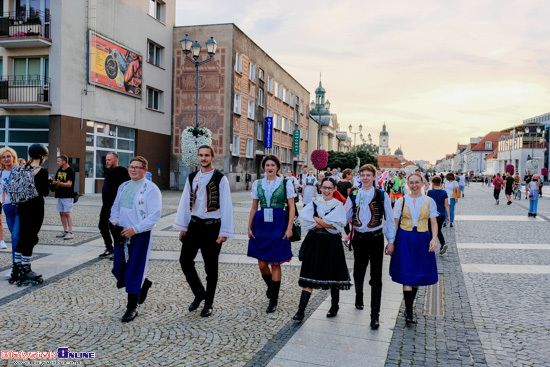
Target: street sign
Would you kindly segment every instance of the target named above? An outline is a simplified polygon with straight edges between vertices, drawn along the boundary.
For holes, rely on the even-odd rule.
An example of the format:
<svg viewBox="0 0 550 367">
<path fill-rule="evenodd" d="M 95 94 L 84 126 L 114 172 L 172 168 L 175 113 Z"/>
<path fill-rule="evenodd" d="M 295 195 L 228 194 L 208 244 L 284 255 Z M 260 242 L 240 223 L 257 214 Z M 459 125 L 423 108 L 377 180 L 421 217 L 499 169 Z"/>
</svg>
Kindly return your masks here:
<svg viewBox="0 0 550 367">
<path fill-rule="evenodd" d="M 272 143 L 273 123 L 273 118 L 271 117 L 266 117 L 265 120 L 265 126 L 264 143 L 264 147 L 267 148 L 272 148 Z"/>
<path fill-rule="evenodd" d="M 300 130 L 294 130 L 293 149 L 293 154 L 295 155 L 299 155 L 300 151 Z"/>
</svg>

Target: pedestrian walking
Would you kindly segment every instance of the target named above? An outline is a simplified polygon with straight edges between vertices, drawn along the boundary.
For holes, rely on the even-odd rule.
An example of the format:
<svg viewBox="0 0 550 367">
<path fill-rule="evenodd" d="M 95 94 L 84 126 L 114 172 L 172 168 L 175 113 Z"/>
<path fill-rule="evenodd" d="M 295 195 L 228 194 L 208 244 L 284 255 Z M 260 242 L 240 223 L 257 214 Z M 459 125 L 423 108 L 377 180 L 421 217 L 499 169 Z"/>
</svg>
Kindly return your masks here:
<svg viewBox="0 0 550 367">
<path fill-rule="evenodd" d="M 304 207 L 306 205 L 317 196 L 317 188 L 316 190 L 317 180 L 313 174 L 313 170 L 310 169 L 307 174 L 302 177 L 301 185 L 302 184 L 303 203 Z"/>
<path fill-rule="evenodd" d="M 450 205 L 449 211 L 450 221 L 450 227 L 454 227 L 455 206 L 460 196 L 460 192 L 458 183 L 456 182 L 455 175 L 451 172 L 446 175 L 445 190 L 446 190 Z M 447 226 L 444 222 L 443 227 Z M 446 215 L 447 220 L 447 212 Z"/>
<path fill-rule="evenodd" d="M 450 208 L 448 196 L 446 190 L 441 189 L 441 178 L 438 176 L 434 176 L 432 179 L 432 189 L 427 191 L 427 196 L 433 199 L 437 206 L 438 216 L 436 217 L 438 230 L 437 236 L 439 240 L 440 244 L 440 254 L 445 254 L 448 248 L 444 236 L 442 232 L 442 228 L 445 221 L 450 222 Z M 433 235 L 432 231 L 431 226 L 428 226 L 431 235 Z"/>
<path fill-rule="evenodd" d="M 303 289 L 301 295 L 298 310 L 292 320 L 301 322 L 304 317 L 304 313 L 313 289 L 331 289 L 331 307 L 327 314 L 329 318 L 337 316 L 339 308 L 339 290 L 349 290 L 351 283 L 344 252 L 341 242 L 341 233 L 347 222 L 343 204 L 338 200 L 333 198 L 333 194 L 336 189 L 336 181 L 331 177 L 324 179 L 321 185 L 323 196 L 311 202 L 301 211 L 300 216 L 302 223 L 302 228 L 308 232 L 301 246 L 299 257 L 302 262 L 299 280 L 299 284 Z"/>
<path fill-rule="evenodd" d="M 104 180 L 102 190 L 102 206 L 99 219 L 98 228 L 105 244 L 105 251 L 98 256 L 101 258 L 106 258 L 111 256 L 114 252 L 112 236 L 109 229 L 109 220 L 112 206 L 116 197 L 120 185 L 130 179 L 127 169 L 118 165 L 119 158 L 117 153 L 113 152 L 109 152 L 105 157 L 105 161 Z"/>
<path fill-rule="evenodd" d="M 392 181 L 391 180 L 391 185 L 390 196 L 392 205 L 392 207 L 395 202 L 398 199 L 402 197 L 404 193 L 405 179 L 405 172 L 403 171 L 399 171 L 398 175 L 394 177 Z"/>
<path fill-rule="evenodd" d="M 496 205 L 499 205 L 499 198 L 501 190 L 503 186 L 503 181 L 500 173 L 497 173 L 496 177 L 493 180 L 494 192 L 493 194 L 496 201 Z"/>
<path fill-rule="evenodd" d="M 291 241 L 295 212 L 294 196 L 296 196 L 292 182 L 280 177 L 281 163 L 277 156 L 269 155 L 262 160 L 261 166 L 265 173 L 263 179 L 255 181 L 252 188 L 251 196 L 253 200 L 249 216 L 248 231 L 249 242 L 247 256 L 257 259 L 260 272 L 267 286 L 266 296 L 271 299 L 265 312 L 270 313 L 275 312 L 277 306 L 282 274 L 280 265 L 292 259 Z M 285 204 L 289 205 L 285 211 Z"/>
<path fill-rule="evenodd" d="M 407 324 L 416 324 L 413 311 L 413 304 L 419 286 L 424 286 L 436 284 L 438 280 L 437 266 L 434 252 L 437 245 L 436 239 L 437 235 L 437 219 L 438 214 L 437 205 L 433 199 L 421 194 L 422 179 L 420 175 L 413 173 L 408 178 L 408 184 L 411 191 L 407 196 L 398 200 L 394 207 L 395 224 L 398 226 L 395 244 L 389 243 L 386 249 L 386 254 L 392 256 L 390 263 L 390 275 L 393 281 L 403 285 L 403 293 L 406 307 L 405 318 Z M 429 225 L 432 229 L 431 234 L 428 229 Z"/>
<path fill-rule="evenodd" d="M 162 202 L 162 196 L 160 190 L 153 182 L 146 179 L 146 174 L 148 170 L 148 162 L 143 156 L 137 156 L 132 158 L 128 169 L 130 180 L 119 186 L 111 211 L 110 221 L 115 241 L 112 275 L 118 280 L 116 285 L 119 289 L 124 287 L 128 295 L 127 308 L 121 319 L 122 322 L 130 322 L 138 315 L 137 306 L 145 301 L 152 282 L 145 277 L 151 248 L 153 228 L 161 218 Z"/>
<path fill-rule="evenodd" d="M 321 195 L 322 194 L 321 189 L 321 185 L 320 187 L 322 180 L 326 177 L 330 177 L 328 176 L 327 176 L 323 173 L 322 172 L 317 175 L 317 180 L 315 184 L 315 188 L 316 188 L 317 195 Z"/>
<path fill-rule="evenodd" d="M 515 181 L 510 172 L 506 172 L 505 183 L 505 195 L 507 199 L 507 205 L 508 205 L 512 204 L 511 197 L 512 197 Z"/>
<path fill-rule="evenodd" d="M 465 173 L 459 172 L 458 175 L 458 181 L 459 189 L 462 199 L 464 196 L 464 194 L 466 182 L 466 178 L 464 174 Z"/>
<path fill-rule="evenodd" d="M 525 199 L 529 199 L 528 198 L 527 188 L 532 178 L 531 171 L 527 171 L 527 174 L 524 176 L 523 181 L 525 182 L 526 188 L 526 194 Z"/>
<path fill-rule="evenodd" d="M 17 154 L 14 149 L 8 147 L 0 149 L 0 181 L 2 206 L 0 208 L 4 211 L 8 228 L 11 234 L 12 250 L 12 263 L 15 263 L 15 252 L 20 236 L 19 217 L 16 206 L 12 204 L 8 189 L 8 184 L 11 178 L 13 170 L 17 165 Z M 3 240 L 3 229 L 2 232 L 2 239 L 0 248 L 5 249 L 7 248 Z M 11 269 L 6 275 L 7 278 L 14 279 Z"/>
<path fill-rule="evenodd" d="M 57 211 L 59 212 L 63 229 L 56 237 L 68 240 L 75 238 L 72 232 L 73 220 L 71 211 L 73 206 L 75 174 L 74 169 L 68 165 L 68 157 L 65 155 L 60 155 L 57 159 L 57 164 L 59 167 L 55 175 L 51 185 L 52 189 L 55 193 L 55 198 L 57 198 Z"/>
<path fill-rule="evenodd" d="M 218 280 L 219 255 L 223 243 L 234 237 L 233 207 L 228 179 L 218 170 L 213 167 L 213 161 L 215 157 L 214 149 L 206 144 L 198 148 L 198 158 L 201 169 L 190 174 L 186 182 L 179 205 L 173 227 L 181 231 L 179 237 L 182 244 L 180 259 L 181 267 L 195 298 L 188 308 L 190 312 L 196 310 L 204 299 L 204 306 L 201 312 L 201 317 L 208 317 L 212 315 L 214 299 Z M 194 260 L 200 248 L 203 259 L 207 285 L 205 289 L 197 273 Z"/>
<path fill-rule="evenodd" d="M 538 182 L 540 177 L 538 174 L 534 174 L 527 186 L 526 193 L 530 201 L 529 202 L 529 208 L 528 217 L 532 217 L 536 218 L 537 215 L 537 211 L 539 195 L 540 183 Z"/>
<path fill-rule="evenodd" d="M 17 167 L 17 172 L 12 168 L 13 173 L 9 181 L 8 190 L 12 203 L 17 203 L 17 211 L 19 218 L 20 237 L 14 252 L 14 261 L 12 273 L 16 278 L 13 277 L 11 282 L 16 281 L 20 284 L 39 284 L 43 282 L 42 275 L 34 272 L 31 268 L 31 260 L 34 248 L 39 240 L 38 234 L 40 231 L 44 218 L 44 197 L 49 195 L 48 175 L 48 171 L 42 167 L 48 156 L 48 151 L 46 147 L 41 144 L 30 144 L 28 151 L 29 159 L 26 165 Z M 15 184 L 21 189 L 30 187 L 32 193 L 21 191 L 16 192 L 11 190 Z"/>
<path fill-rule="evenodd" d="M 347 221 L 351 220 L 353 225 L 351 243 L 355 260 L 353 274 L 356 295 L 355 307 L 360 310 L 364 309 L 363 296 L 363 285 L 367 267 L 370 263 L 371 309 L 371 328 L 375 329 L 379 328 L 379 317 L 382 289 L 382 268 L 384 252 L 384 233 L 388 242 L 393 244 L 395 233 L 395 224 L 393 220 L 392 206 L 388 194 L 373 187 L 377 169 L 371 164 L 366 164 L 361 167 L 359 171 L 362 185 L 362 189 L 352 191 L 344 207 Z"/>
</svg>

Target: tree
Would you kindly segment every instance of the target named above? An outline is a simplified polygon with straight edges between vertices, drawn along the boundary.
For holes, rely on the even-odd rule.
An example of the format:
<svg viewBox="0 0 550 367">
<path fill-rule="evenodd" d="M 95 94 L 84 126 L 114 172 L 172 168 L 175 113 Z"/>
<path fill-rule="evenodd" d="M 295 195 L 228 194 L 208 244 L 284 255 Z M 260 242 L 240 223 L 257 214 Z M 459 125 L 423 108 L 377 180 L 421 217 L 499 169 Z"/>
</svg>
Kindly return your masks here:
<svg viewBox="0 0 550 367">
<path fill-rule="evenodd" d="M 353 153 L 357 153 L 360 151 L 366 151 L 372 155 L 374 155 L 378 153 L 379 152 L 379 148 L 378 145 L 372 144 L 368 144 L 364 143 L 366 144 L 357 145 L 352 147 L 351 152 Z"/>
<path fill-rule="evenodd" d="M 328 154 L 328 161 L 327 165 L 330 167 L 336 168 L 340 167 L 342 170 L 348 168 L 354 169 L 357 164 L 356 154 L 352 153 L 338 152 L 334 151 L 330 151 Z"/>
<path fill-rule="evenodd" d="M 360 166 L 362 166 L 365 164 L 372 164 L 376 167 L 379 168 L 378 163 L 378 161 L 376 157 L 370 153 L 364 150 L 358 152 L 356 156 L 360 158 Z"/>
</svg>

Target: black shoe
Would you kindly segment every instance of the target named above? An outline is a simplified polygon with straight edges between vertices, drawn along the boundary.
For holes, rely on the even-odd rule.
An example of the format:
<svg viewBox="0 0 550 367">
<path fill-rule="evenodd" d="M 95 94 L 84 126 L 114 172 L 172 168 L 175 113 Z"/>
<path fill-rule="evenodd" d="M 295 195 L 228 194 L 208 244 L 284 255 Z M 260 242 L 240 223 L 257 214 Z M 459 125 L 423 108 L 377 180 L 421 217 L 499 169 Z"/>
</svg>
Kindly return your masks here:
<svg viewBox="0 0 550 367">
<path fill-rule="evenodd" d="M 137 309 L 137 307 L 136 307 L 127 308 L 127 309 L 125 313 L 122 317 L 121 321 L 124 322 L 129 322 L 135 319 L 135 318 L 138 314 Z"/>
<path fill-rule="evenodd" d="M 293 316 L 293 320 L 296 321 L 301 322 L 304 318 L 305 314 L 305 310 L 307 306 L 311 293 L 304 290 L 303 290 L 301 294 L 301 296 L 297 313 Z"/>
<path fill-rule="evenodd" d="M 406 324 L 416 324 L 417 322 L 414 318 L 412 311 L 410 314 L 406 314 L 405 318 Z"/>
<path fill-rule="evenodd" d="M 113 261 L 114 257 L 112 256 L 110 256 L 109 259 L 111 261 Z"/>
<path fill-rule="evenodd" d="M 332 318 L 336 316 L 337 316 L 339 310 L 339 306 L 331 306 L 331 307 L 328 312 L 326 316 L 328 318 Z"/>
<path fill-rule="evenodd" d="M 200 316 L 203 317 L 208 317 L 212 315 L 212 312 L 213 310 L 211 305 L 205 305 L 202 311 L 201 312 Z"/>
<path fill-rule="evenodd" d="M 453 223 L 450 223 L 450 227 L 454 227 Z"/>
<path fill-rule="evenodd" d="M 361 310 L 365 309 L 364 308 L 363 297 L 363 293 L 359 293 L 361 294 L 356 294 L 355 305 L 356 309 Z"/>
<path fill-rule="evenodd" d="M 110 250 L 106 249 L 103 253 L 98 256 L 101 258 L 106 258 L 113 254 L 113 250 Z"/>
<path fill-rule="evenodd" d="M 378 315 L 375 315 L 371 316 L 371 321 L 370 325 L 372 329 L 378 329 L 380 325 L 379 322 L 379 317 Z"/>
<path fill-rule="evenodd" d="M 143 304 L 147 297 L 148 291 L 152 284 L 152 282 L 146 278 L 142 286 L 138 301 L 138 304 Z"/>
<path fill-rule="evenodd" d="M 510 201 L 508 201 L 507 204 L 508 205 L 512 204 L 512 202 Z"/>
<path fill-rule="evenodd" d="M 537 214 L 535 213 L 533 213 L 533 217 L 536 218 Z"/>
<path fill-rule="evenodd" d="M 199 307 L 201 302 L 206 298 L 206 292 L 204 291 L 200 291 L 202 292 L 198 292 L 193 301 L 189 306 L 189 312 L 194 311 Z"/>
<path fill-rule="evenodd" d="M 445 245 L 441 246 L 440 252 L 439 252 L 441 255 L 445 254 L 448 248 L 448 245 L 447 244 L 443 244 Z"/>
<path fill-rule="evenodd" d="M 442 227 L 446 227 L 446 223 L 443 223 Z"/>
</svg>

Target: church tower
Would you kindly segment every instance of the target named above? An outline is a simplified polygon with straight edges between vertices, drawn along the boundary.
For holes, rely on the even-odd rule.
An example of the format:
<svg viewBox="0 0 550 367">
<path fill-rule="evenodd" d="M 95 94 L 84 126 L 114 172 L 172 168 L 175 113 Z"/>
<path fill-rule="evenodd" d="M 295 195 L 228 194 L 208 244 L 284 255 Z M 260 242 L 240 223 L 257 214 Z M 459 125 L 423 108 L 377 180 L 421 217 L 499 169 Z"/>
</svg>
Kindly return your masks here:
<svg viewBox="0 0 550 367">
<path fill-rule="evenodd" d="M 380 132 L 379 141 L 379 155 L 381 156 L 385 156 L 389 155 L 389 135 L 387 131 L 386 130 L 386 125 L 384 122 L 382 131 Z"/>
</svg>

